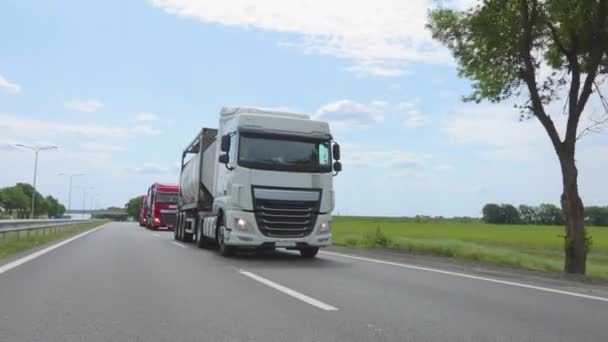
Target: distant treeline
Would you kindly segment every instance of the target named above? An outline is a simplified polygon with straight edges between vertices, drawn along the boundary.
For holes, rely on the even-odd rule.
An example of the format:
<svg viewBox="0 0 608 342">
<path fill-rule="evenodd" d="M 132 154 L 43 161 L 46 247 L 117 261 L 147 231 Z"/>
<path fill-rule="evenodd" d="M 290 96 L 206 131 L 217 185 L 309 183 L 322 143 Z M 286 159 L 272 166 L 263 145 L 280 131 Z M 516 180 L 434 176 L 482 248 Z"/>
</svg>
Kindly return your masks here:
<svg viewBox="0 0 608 342">
<path fill-rule="evenodd" d="M 561 208 L 553 204 L 547 203 L 543 203 L 538 206 L 520 205 L 516 207 L 510 204 L 499 204 L 489 203 L 484 206 L 482 210 L 483 215 L 482 219 L 484 222 L 496 224 L 532 224 L 555 225 L 564 225 L 564 218 Z M 608 226 L 608 207 L 593 206 L 585 207 L 585 224 L 591 226 Z"/>
<path fill-rule="evenodd" d="M 477 222 L 481 222 L 480 218 L 464 216 L 460 217 L 447 217 L 439 216 L 417 215 L 412 217 L 402 216 L 352 216 L 336 215 L 333 217 L 343 220 L 369 221 L 372 222 L 389 222 L 393 221 L 402 222 L 423 223 L 442 222 L 461 222 L 466 223 Z"/>
<path fill-rule="evenodd" d="M 30 214 L 33 188 L 30 184 L 18 183 L 15 186 L 0 188 L 0 218 L 28 218 Z M 35 193 L 36 198 L 35 203 L 35 216 L 38 217 L 42 216 L 51 217 L 59 216 L 65 214 L 66 208 L 57 199 L 50 195 L 45 197 L 37 191 Z"/>
</svg>

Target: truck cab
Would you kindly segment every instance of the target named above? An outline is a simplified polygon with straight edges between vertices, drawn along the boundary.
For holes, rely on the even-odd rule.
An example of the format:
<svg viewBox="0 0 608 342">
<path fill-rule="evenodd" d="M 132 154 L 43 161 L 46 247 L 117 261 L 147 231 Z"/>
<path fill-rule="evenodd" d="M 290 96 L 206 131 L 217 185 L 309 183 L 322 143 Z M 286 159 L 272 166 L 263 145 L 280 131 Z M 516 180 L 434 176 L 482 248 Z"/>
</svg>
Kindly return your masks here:
<svg viewBox="0 0 608 342">
<path fill-rule="evenodd" d="M 177 208 L 178 188 L 178 184 L 169 184 L 153 183 L 148 190 L 146 201 L 146 220 L 147 218 L 146 228 L 155 230 L 164 227 L 171 229 L 174 227 Z"/>
<path fill-rule="evenodd" d="M 189 188 L 201 184 L 197 219 L 186 224 L 184 234 L 195 234 L 196 238 L 216 241 L 222 254 L 228 254 L 236 248 L 283 248 L 299 250 L 303 256 L 315 256 L 319 248 L 331 244 L 331 216 L 335 203 L 333 177 L 341 170 L 339 145 L 334 142 L 327 123 L 311 119 L 308 115 L 302 114 L 243 107 L 237 108 L 223 108 L 220 114 L 219 130 L 204 129 L 196 140 L 184 151 L 180 181 L 180 193 L 195 193 Z M 192 171 L 188 164 L 193 161 L 198 164 L 198 170 Z M 189 175 L 200 174 L 200 181 L 189 180 Z M 189 153 L 200 157 L 188 160 Z M 193 214 L 186 214 L 185 219 L 192 218 Z"/>
</svg>

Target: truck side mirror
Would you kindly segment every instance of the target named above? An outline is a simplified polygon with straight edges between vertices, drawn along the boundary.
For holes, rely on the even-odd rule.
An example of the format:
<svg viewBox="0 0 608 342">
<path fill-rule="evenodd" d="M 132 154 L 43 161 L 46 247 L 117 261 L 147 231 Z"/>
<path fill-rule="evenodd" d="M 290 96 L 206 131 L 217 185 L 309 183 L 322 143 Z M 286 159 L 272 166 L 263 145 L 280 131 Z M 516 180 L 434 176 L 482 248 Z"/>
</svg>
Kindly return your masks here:
<svg viewBox="0 0 608 342">
<path fill-rule="evenodd" d="M 342 170 L 342 166 L 341 162 L 334 162 L 333 167 L 334 171 L 337 172 L 341 172 Z"/>
<path fill-rule="evenodd" d="M 223 154 L 221 155 L 220 155 L 218 159 L 220 163 L 227 164 L 228 164 L 229 160 L 229 158 L 228 154 Z"/>
<path fill-rule="evenodd" d="M 335 160 L 340 160 L 340 147 L 338 143 L 334 143 L 333 147 L 332 148 L 333 156 Z"/>
<path fill-rule="evenodd" d="M 230 145 L 231 139 L 230 135 L 223 135 L 221 139 L 221 151 L 224 152 L 228 152 L 230 149 Z"/>
</svg>

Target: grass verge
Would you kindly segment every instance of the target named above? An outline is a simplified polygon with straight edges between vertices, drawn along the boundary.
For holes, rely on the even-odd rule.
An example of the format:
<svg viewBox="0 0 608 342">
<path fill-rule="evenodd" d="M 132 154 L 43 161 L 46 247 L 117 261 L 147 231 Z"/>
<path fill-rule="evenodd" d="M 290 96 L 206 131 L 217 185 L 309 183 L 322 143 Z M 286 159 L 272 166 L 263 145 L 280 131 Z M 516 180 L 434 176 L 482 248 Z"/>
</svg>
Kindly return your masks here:
<svg viewBox="0 0 608 342">
<path fill-rule="evenodd" d="M 3 258 L 12 254 L 22 251 L 57 240 L 81 233 L 99 226 L 107 222 L 105 221 L 96 221 L 58 227 L 59 226 L 44 228 L 45 229 L 30 230 L 29 237 L 25 231 L 21 231 L 19 235 L 15 232 L 6 233 L 4 239 L 0 239 L 0 258 Z"/>
<path fill-rule="evenodd" d="M 501 265 L 537 270 L 561 272 L 563 268 L 563 249 L 561 249 L 563 228 L 542 226 L 504 226 L 488 225 L 483 223 L 439 222 L 420 223 L 407 221 L 362 218 L 364 219 L 337 217 L 334 221 L 333 228 L 334 244 L 362 248 L 384 247 L 412 252 L 444 256 L 470 260 L 476 260 Z M 588 256 L 587 275 L 591 277 L 608 279 L 608 228 L 588 228 L 594 240 L 594 244 Z"/>
</svg>

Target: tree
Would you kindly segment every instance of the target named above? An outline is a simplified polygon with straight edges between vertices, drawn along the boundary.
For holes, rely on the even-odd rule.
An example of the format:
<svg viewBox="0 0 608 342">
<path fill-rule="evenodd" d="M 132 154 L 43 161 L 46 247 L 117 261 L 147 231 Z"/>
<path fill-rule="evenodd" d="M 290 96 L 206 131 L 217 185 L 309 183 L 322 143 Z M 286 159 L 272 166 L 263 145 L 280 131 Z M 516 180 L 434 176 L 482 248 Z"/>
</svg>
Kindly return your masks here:
<svg viewBox="0 0 608 342">
<path fill-rule="evenodd" d="M 537 211 L 538 219 L 539 223 L 549 225 L 557 225 L 564 224 L 563 212 L 556 205 L 548 203 L 543 203 L 538 207 Z"/>
<path fill-rule="evenodd" d="M 502 203 L 501 208 L 503 219 L 501 223 L 508 224 L 515 224 L 520 223 L 520 214 L 518 210 L 513 205 L 509 204 L 503 204 Z"/>
<path fill-rule="evenodd" d="M 525 224 L 533 224 L 537 222 L 537 212 L 536 208 L 531 206 L 521 204 L 518 208 L 519 213 L 521 222 Z"/>
<path fill-rule="evenodd" d="M 43 214 L 47 214 L 48 210 L 48 204 L 45 199 L 43 195 L 36 190 L 35 195 L 36 196 L 35 201 L 35 216 L 39 216 Z M 31 201 L 33 190 L 33 186 L 29 184 L 25 183 L 16 183 L 15 187 L 20 189 L 28 198 L 29 202 L 27 207 L 31 210 Z"/>
<path fill-rule="evenodd" d="M 487 223 L 492 223 L 494 224 L 503 223 L 503 216 L 501 207 L 497 204 L 489 203 L 484 206 L 482 210 L 483 217 L 483 221 Z"/>
<path fill-rule="evenodd" d="M 125 204 L 125 208 L 128 215 L 129 216 L 135 219 L 139 218 L 140 207 L 143 196 L 138 196 L 129 200 L 127 204 Z"/>
<path fill-rule="evenodd" d="M 27 213 L 30 205 L 28 196 L 23 192 L 23 189 L 15 186 L 11 187 L 7 187 L 2 189 L 3 205 L 6 211 L 11 215 L 12 215 L 14 211 L 17 211 L 17 217 L 22 218 L 27 217 Z"/>
<path fill-rule="evenodd" d="M 607 110 L 608 106 L 598 87 L 608 73 L 608 0 L 487 0 L 466 11 L 458 11 L 447 9 L 436 9 L 431 12 L 428 26 L 433 36 L 451 50 L 457 62 L 460 75 L 473 80 L 473 93 L 464 100 L 479 102 L 485 99 L 495 103 L 513 98 L 524 101 L 517 104 L 522 119 L 534 117 L 538 119 L 548 136 L 559 160 L 562 178 L 561 204 L 565 219 L 565 272 L 585 274 L 588 243 L 585 228 L 583 203 L 578 192 L 578 172 L 575 160 L 576 141 L 582 136 L 592 131 L 607 118 L 579 131 L 579 121 L 591 96 L 597 97 Z M 568 116 L 563 140 L 552 119 L 561 114 L 556 110 L 549 111 L 549 105 L 560 99 L 561 92 L 567 92 L 564 110 Z M 541 67 L 546 66 L 552 71 L 548 76 L 540 77 Z"/>
<path fill-rule="evenodd" d="M 47 213 L 49 217 L 56 217 L 64 214 L 65 212 L 65 208 L 57 199 L 50 195 L 46 197 L 47 209 Z"/>
<path fill-rule="evenodd" d="M 590 206 L 585 209 L 586 217 L 586 224 L 594 226 L 608 226 L 608 207 Z"/>
</svg>

